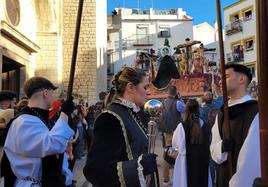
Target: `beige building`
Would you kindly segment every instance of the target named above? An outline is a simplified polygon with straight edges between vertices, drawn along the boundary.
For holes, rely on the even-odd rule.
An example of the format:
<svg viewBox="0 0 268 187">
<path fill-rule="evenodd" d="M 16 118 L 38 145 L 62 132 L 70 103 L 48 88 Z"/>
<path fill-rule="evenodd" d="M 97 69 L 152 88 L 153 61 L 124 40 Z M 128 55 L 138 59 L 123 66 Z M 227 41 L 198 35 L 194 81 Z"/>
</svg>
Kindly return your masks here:
<svg viewBox="0 0 268 187">
<path fill-rule="evenodd" d="M 78 0 L 0 0 L 0 70 L 2 73 L 0 84 L 0 89 L 10 89 L 22 94 L 22 87 L 23 83 L 26 79 L 35 75 L 47 77 L 60 87 L 59 94 L 64 95 L 68 85 L 70 67 L 73 45 L 78 5 Z M 96 97 L 100 91 L 105 91 L 107 86 L 107 78 L 106 51 L 107 39 L 106 24 L 107 20 L 106 11 L 106 0 L 84 0 L 83 16 L 81 26 L 74 86 L 74 94 L 79 94 L 91 103 L 96 101 Z"/>
</svg>

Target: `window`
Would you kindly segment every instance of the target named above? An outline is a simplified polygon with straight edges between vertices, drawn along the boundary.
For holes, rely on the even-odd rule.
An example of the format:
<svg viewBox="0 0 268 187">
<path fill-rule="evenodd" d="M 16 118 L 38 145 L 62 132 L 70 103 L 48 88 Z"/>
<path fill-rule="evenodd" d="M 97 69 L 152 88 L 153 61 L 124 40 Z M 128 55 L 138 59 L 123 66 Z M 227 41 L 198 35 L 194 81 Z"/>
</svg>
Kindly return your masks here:
<svg viewBox="0 0 268 187">
<path fill-rule="evenodd" d="M 250 10 L 252 9 L 248 10 L 243 13 L 244 17 L 244 21 L 247 21 L 252 19 L 252 10 Z"/>
<path fill-rule="evenodd" d="M 19 24 L 20 20 L 20 7 L 19 0 L 6 0 L 6 9 L 8 20 L 15 26 L 17 26 Z"/>
<path fill-rule="evenodd" d="M 152 46 L 154 43 L 153 37 L 148 33 L 150 33 L 149 30 L 149 24 L 138 24 L 140 25 L 136 25 L 136 37 L 133 42 L 133 45 L 136 46 Z"/>
<path fill-rule="evenodd" d="M 160 26 L 159 29 L 158 37 L 166 37 L 164 38 L 170 37 L 170 28 L 167 26 Z"/>
<path fill-rule="evenodd" d="M 238 21 L 239 19 L 239 13 L 235 14 L 230 17 L 230 19 L 232 23 Z"/>
<path fill-rule="evenodd" d="M 148 25 L 137 25 L 137 30 L 136 31 L 137 35 L 148 35 Z"/>
<path fill-rule="evenodd" d="M 230 27 L 231 31 L 240 31 L 242 30 L 242 26 L 240 18 L 239 20 L 240 16 L 239 13 L 237 13 L 232 15 L 231 14 L 230 19 L 231 22 Z"/>
<path fill-rule="evenodd" d="M 250 40 L 246 40 L 245 43 L 245 50 L 248 51 L 254 50 L 254 40 L 252 39 L 248 39 Z"/>
<path fill-rule="evenodd" d="M 149 39 L 148 30 L 148 25 L 137 25 L 136 31 L 137 35 L 137 41 L 145 41 Z"/>
<path fill-rule="evenodd" d="M 253 16 L 253 11 L 254 7 L 252 4 L 251 6 L 244 8 L 242 11 L 243 20 L 246 21 L 247 21 L 251 20 Z"/>
<path fill-rule="evenodd" d="M 243 45 L 239 42 L 234 44 L 233 43 L 232 47 L 233 61 L 236 62 L 243 61 L 244 57 Z"/>
</svg>

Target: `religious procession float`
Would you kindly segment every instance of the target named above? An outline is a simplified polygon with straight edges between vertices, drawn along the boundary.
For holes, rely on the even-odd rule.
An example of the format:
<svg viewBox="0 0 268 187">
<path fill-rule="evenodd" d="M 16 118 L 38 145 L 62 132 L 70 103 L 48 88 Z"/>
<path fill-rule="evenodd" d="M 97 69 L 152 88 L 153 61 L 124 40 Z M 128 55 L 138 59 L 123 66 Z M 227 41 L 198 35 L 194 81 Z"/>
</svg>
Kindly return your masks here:
<svg viewBox="0 0 268 187">
<path fill-rule="evenodd" d="M 143 68 L 147 63 L 148 69 L 148 74 L 150 79 L 150 83 L 149 88 L 151 94 L 148 99 L 159 99 L 167 97 L 167 89 L 169 85 L 174 85 L 179 92 L 181 97 L 197 97 L 203 95 L 204 92 L 208 90 L 212 90 L 213 83 L 218 84 L 219 80 L 218 71 L 218 67 L 216 61 L 206 58 L 206 53 L 215 53 L 215 48 L 208 49 L 204 48 L 203 44 L 199 41 L 191 41 L 187 38 L 184 44 L 177 45 L 174 49 L 175 50 L 174 54 L 171 54 L 171 50 L 168 43 L 170 43 L 166 39 L 164 46 L 159 51 L 156 56 L 154 49 L 149 52 L 141 52 L 137 54 L 136 63 L 137 66 Z"/>
</svg>

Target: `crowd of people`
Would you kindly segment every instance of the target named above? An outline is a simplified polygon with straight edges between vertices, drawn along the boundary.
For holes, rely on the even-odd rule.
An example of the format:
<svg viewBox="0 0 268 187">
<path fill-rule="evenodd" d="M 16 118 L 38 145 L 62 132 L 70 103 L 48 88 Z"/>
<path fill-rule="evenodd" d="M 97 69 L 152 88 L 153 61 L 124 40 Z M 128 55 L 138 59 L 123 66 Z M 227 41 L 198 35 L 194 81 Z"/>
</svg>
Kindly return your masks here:
<svg viewBox="0 0 268 187">
<path fill-rule="evenodd" d="M 90 107 L 81 100 L 74 102 L 74 98 L 67 100 L 55 98 L 53 91 L 58 88 L 47 79 L 40 77 L 33 77 L 26 81 L 24 85 L 25 96 L 17 102 L 18 95 L 10 91 L 0 91 L 0 133 L 1 175 L 6 187 L 74 187 L 76 182 L 73 177 L 73 171 L 76 160 L 87 157 L 83 172 L 87 180 L 95 187 L 113 187 L 122 186 L 131 187 L 160 186 L 159 177 L 163 177 L 163 186 L 186 187 L 244 187 L 251 186 L 255 178 L 260 176 L 260 160 L 258 102 L 247 94 L 247 87 L 253 77 L 247 67 L 237 64 L 226 64 L 226 77 L 230 124 L 230 131 L 227 136 L 223 123 L 223 102 L 219 91 L 214 96 L 211 91 L 206 91 L 201 98 L 182 98 L 175 86 L 168 86 L 168 97 L 163 100 L 160 115 L 157 121 L 159 130 L 163 136 L 163 155 L 162 163 L 163 176 L 158 176 L 157 157 L 162 157 L 153 153 L 148 153 L 148 123 L 151 115 L 143 108 L 149 94 L 149 79 L 142 70 L 126 67 L 117 73 L 112 82 L 113 86 L 109 93 L 102 92 L 98 95 L 100 101 Z M 173 176 L 169 172 L 174 167 Z M 230 166 L 226 160 L 232 160 Z M 227 168 L 231 167 L 231 173 Z"/>
</svg>

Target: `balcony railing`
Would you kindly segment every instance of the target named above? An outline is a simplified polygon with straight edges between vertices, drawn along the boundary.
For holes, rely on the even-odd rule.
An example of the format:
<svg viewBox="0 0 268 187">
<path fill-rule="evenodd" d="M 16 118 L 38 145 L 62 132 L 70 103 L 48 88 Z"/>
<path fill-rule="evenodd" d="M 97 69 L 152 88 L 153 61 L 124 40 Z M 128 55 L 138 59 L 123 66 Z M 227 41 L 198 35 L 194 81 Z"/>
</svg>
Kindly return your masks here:
<svg viewBox="0 0 268 187">
<path fill-rule="evenodd" d="M 136 46 L 152 46 L 154 44 L 154 40 L 152 36 L 148 35 L 134 35 L 133 45 Z"/>
<path fill-rule="evenodd" d="M 153 10 L 153 13 L 156 15 L 177 15 L 178 11 L 177 13 L 177 10 L 173 9 L 169 10 Z"/>
<path fill-rule="evenodd" d="M 168 31 L 161 31 L 158 33 L 158 37 L 162 38 L 160 37 L 162 37 L 166 38 L 171 37 L 170 32 Z"/>
<path fill-rule="evenodd" d="M 132 14 L 139 15 L 149 15 L 150 14 L 150 10 L 136 9 L 132 9 Z"/>
<path fill-rule="evenodd" d="M 243 31 L 242 21 L 240 20 L 239 20 L 232 22 L 232 23 L 225 26 L 225 29 L 226 35 L 231 35 L 235 33 Z"/>
<path fill-rule="evenodd" d="M 244 53 L 242 52 L 238 53 L 228 53 L 227 56 L 227 61 L 228 63 L 233 62 L 233 63 L 242 62 L 244 61 Z"/>
</svg>

